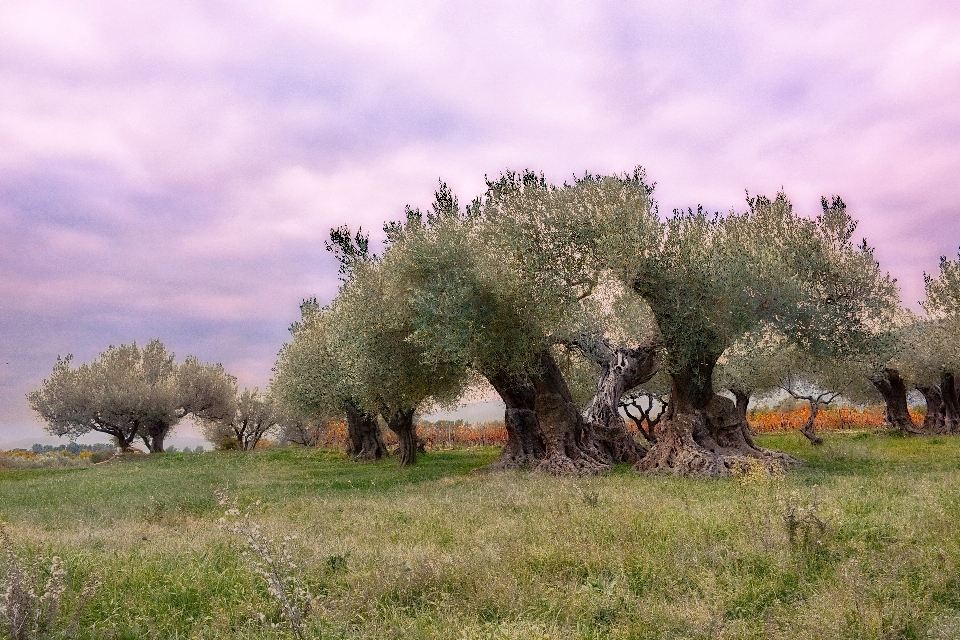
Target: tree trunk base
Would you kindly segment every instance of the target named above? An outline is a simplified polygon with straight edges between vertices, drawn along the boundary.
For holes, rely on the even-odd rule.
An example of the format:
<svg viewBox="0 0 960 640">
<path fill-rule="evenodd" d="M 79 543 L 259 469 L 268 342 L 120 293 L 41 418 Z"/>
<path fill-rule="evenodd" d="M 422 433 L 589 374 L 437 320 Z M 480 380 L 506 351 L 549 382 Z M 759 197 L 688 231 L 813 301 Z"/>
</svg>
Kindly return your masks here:
<svg viewBox="0 0 960 640">
<path fill-rule="evenodd" d="M 359 452 L 351 452 L 354 460 L 367 462 L 379 460 L 388 456 L 389 452 L 379 433 L 377 433 L 365 440 Z"/>
<path fill-rule="evenodd" d="M 612 470 L 612 464 L 605 461 L 600 457 L 578 447 L 575 451 L 554 450 L 548 452 L 546 457 L 536 466 L 535 471 L 539 473 L 558 476 L 565 475 L 595 475 Z"/>
<path fill-rule="evenodd" d="M 720 396 L 715 396 L 704 409 L 678 413 L 659 427 L 657 441 L 633 469 L 642 472 L 669 472 L 681 476 L 714 478 L 725 477 L 744 472 L 760 464 L 768 473 L 780 473 L 802 462 L 782 452 L 760 448 L 753 442 L 747 423 L 740 418 L 733 402 Z"/>
<path fill-rule="evenodd" d="M 817 446 L 821 446 L 824 444 L 824 440 L 820 436 L 816 434 L 815 430 L 812 424 L 808 420 L 801 429 L 801 433 L 809 440 L 812 445 Z"/>
<path fill-rule="evenodd" d="M 612 460 L 594 445 L 594 432 L 590 423 L 585 423 L 573 404 L 559 394 L 553 393 L 539 393 L 537 397 L 537 411 L 543 429 L 546 451 L 544 458 L 536 467 L 535 471 L 551 475 L 595 475 L 612 469 Z"/>
<path fill-rule="evenodd" d="M 533 468 L 543 460 L 546 453 L 538 418 L 534 410 L 513 408 L 508 407 L 505 412 L 505 425 L 508 432 L 508 441 L 502 449 L 499 458 L 482 470 L 491 472 L 507 471 Z"/>
<path fill-rule="evenodd" d="M 601 452 L 614 463 L 623 463 L 636 464 L 647 454 L 648 448 L 635 440 L 622 424 L 620 425 L 609 427 L 597 424 L 593 425 L 594 436 L 593 434 L 594 443 Z"/>
</svg>

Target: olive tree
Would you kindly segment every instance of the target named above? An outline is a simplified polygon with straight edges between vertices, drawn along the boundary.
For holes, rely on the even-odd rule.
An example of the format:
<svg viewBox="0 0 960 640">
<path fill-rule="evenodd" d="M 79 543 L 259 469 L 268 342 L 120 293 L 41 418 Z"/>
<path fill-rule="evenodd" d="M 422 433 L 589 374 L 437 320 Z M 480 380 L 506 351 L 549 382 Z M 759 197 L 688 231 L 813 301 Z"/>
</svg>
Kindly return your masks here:
<svg viewBox="0 0 960 640">
<path fill-rule="evenodd" d="M 606 319 L 615 314 L 611 306 L 625 292 L 617 280 L 603 277 L 602 268 L 579 250 L 584 233 L 596 235 L 582 220 L 590 218 L 586 210 L 575 220 L 567 212 L 594 202 L 578 187 L 554 188 L 533 172 L 508 173 L 489 183 L 486 195 L 463 210 L 444 184 L 438 192 L 434 206 L 426 215 L 409 208 L 405 227 L 392 227 L 390 247 L 383 261 L 398 278 L 414 310 L 411 340 L 419 345 L 430 363 L 460 363 L 485 378 L 503 399 L 509 440 L 493 468 L 511 468 L 527 465 L 552 473 L 591 473 L 608 469 L 613 461 L 639 459 L 643 452 L 629 436 L 615 407 L 623 389 L 651 376 L 657 368 L 651 344 L 620 345 L 613 342 Z M 589 359 L 601 382 L 594 388 L 593 405 L 584 417 L 563 372 L 568 348 Z"/>
<path fill-rule="evenodd" d="M 376 411 L 368 412 L 361 407 L 347 355 L 338 340 L 336 312 L 329 308 L 321 308 L 313 298 L 301 303 L 301 319 L 290 327 L 291 340 L 282 347 L 274 371 L 275 375 L 271 383 L 271 393 L 276 396 L 281 409 L 288 415 L 284 420 L 287 439 L 304 444 L 316 444 L 317 438 L 313 430 L 306 427 L 306 422 L 326 422 L 333 418 L 345 420 L 349 437 L 348 454 L 358 460 L 377 460 L 389 455 L 383 439 Z"/>
<path fill-rule="evenodd" d="M 766 322 L 806 349 L 814 351 L 829 343 L 836 352 L 855 340 L 865 324 L 882 321 L 883 309 L 874 308 L 877 290 L 894 286 L 891 279 L 880 272 L 868 245 L 853 246 L 851 238 L 856 226 L 839 198 L 823 202 L 823 212 L 815 221 L 797 217 L 785 195 L 779 193 L 776 198 L 749 197 L 747 212 L 711 216 L 700 210 L 677 211 L 663 222 L 643 211 L 622 210 L 622 214 L 600 222 L 607 227 L 608 260 L 628 285 L 648 302 L 661 334 L 665 352 L 664 364 L 672 379 L 670 419 L 661 426 L 658 441 L 636 467 L 641 470 L 668 469 L 682 474 L 714 476 L 726 475 L 752 457 L 768 467 L 781 467 L 795 463 L 789 456 L 757 447 L 733 402 L 714 393 L 713 373 L 721 356 L 737 339 Z"/>
<path fill-rule="evenodd" d="M 924 274 L 926 298 L 922 304 L 927 314 L 926 318 L 915 323 L 911 328 L 912 345 L 908 356 L 915 376 L 916 387 L 925 397 L 927 404 L 927 416 L 924 423 L 924 430 L 937 433 L 960 433 L 960 392 L 956 380 L 957 373 L 960 369 L 960 255 L 956 261 L 941 257 L 938 275 Z"/>
<path fill-rule="evenodd" d="M 401 466 L 415 464 L 419 443 L 415 431 L 415 414 L 426 408 L 453 402 L 460 396 L 470 381 L 470 375 L 462 363 L 449 361 L 432 361 L 417 342 L 410 338 L 415 329 L 414 312 L 409 295 L 393 264 L 389 249 L 383 257 L 374 257 L 355 265 L 332 306 L 336 315 L 337 342 L 349 365 L 350 383 L 362 408 L 370 413 L 378 412 L 398 439 Z M 416 223 L 411 217 L 407 225 Z M 403 229 L 394 229 L 394 236 Z"/>
<path fill-rule="evenodd" d="M 188 357 L 181 365 L 159 340 L 151 340 L 142 349 L 135 344 L 107 348 L 95 361 L 74 367 L 72 356 L 59 358 L 50 377 L 42 382 L 40 389 L 27 395 L 29 405 L 47 424 L 47 431 L 53 435 L 75 437 L 93 431 L 110 435 L 121 449 L 129 448 L 136 437 L 140 437 L 151 452 L 163 452 L 164 440 L 179 421 L 189 414 L 201 419 L 222 419 L 233 412 L 236 381 L 220 365 L 201 364 L 195 357 Z"/>
<path fill-rule="evenodd" d="M 266 434 L 279 426 L 280 415 L 272 398 L 261 393 L 255 387 L 253 390 L 245 389 L 236 397 L 234 411 L 230 415 L 214 418 L 206 418 L 199 421 L 201 431 L 207 440 L 220 448 L 238 448 L 244 451 L 250 451 L 256 448 Z"/>
<path fill-rule="evenodd" d="M 424 215 L 418 210 L 408 208 L 406 225 L 388 225 L 390 246 L 384 257 L 395 283 L 407 292 L 411 323 L 408 341 L 418 347 L 425 362 L 437 366 L 452 364 L 467 368 L 486 379 L 504 402 L 508 441 L 493 468 L 508 468 L 539 463 L 543 459 L 545 448 L 542 431 L 535 410 L 535 392 L 528 375 L 545 349 L 536 306 L 532 305 L 505 263 L 485 248 L 481 219 L 476 204 L 461 211 L 455 196 L 442 184 L 431 211 Z"/>
<path fill-rule="evenodd" d="M 531 301 L 545 316 L 543 325 L 545 341 L 568 345 L 595 363 L 598 373 L 594 396 L 585 416 L 580 416 L 563 379 L 555 375 L 532 375 L 538 398 L 538 414 L 546 436 L 547 452 L 541 467 L 558 472 L 585 471 L 579 460 L 599 456 L 601 464 L 638 461 L 645 452 L 628 433 L 617 405 L 625 392 L 650 379 L 658 370 L 659 337 L 647 304 L 620 281 L 600 257 L 605 250 L 602 226 L 596 222 L 628 211 L 639 216 L 652 214 L 651 186 L 646 183 L 642 170 L 612 181 L 588 174 L 560 187 L 548 185 L 541 176 L 528 171 L 519 174 L 506 172 L 496 181 L 489 181 L 482 212 L 491 247 L 523 284 Z M 540 372 L 551 371 L 544 361 Z"/>
</svg>

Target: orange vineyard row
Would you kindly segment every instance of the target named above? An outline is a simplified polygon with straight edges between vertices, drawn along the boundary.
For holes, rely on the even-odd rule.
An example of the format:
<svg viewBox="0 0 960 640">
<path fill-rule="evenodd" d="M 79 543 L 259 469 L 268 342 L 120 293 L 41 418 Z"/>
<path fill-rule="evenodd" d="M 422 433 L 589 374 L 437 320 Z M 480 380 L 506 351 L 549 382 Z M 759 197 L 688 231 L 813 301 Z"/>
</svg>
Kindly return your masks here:
<svg viewBox="0 0 960 640">
<path fill-rule="evenodd" d="M 417 434 L 427 450 L 443 450 L 479 446 L 501 446 L 507 442 L 507 433 L 502 421 L 446 427 L 429 425 L 420 425 L 417 429 Z M 317 447 L 325 448 L 346 448 L 348 441 L 346 425 L 340 422 L 334 422 L 329 425 L 325 433 L 321 434 Z M 393 433 L 386 429 L 384 439 L 388 446 L 395 446 L 397 441 Z"/>
<path fill-rule="evenodd" d="M 885 423 L 884 410 L 875 408 L 861 409 L 841 408 L 820 411 L 815 422 L 815 429 L 822 431 L 835 431 L 882 428 Z M 766 410 L 750 410 L 747 421 L 756 432 L 763 433 L 797 430 L 808 420 L 810 413 L 808 407 L 787 412 L 777 412 Z M 916 424 L 922 423 L 923 417 L 917 414 L 911 413 Z"/>
<path fill-rule="evenodd" d="M 416 432 L 427 450 L 443 450 L 479 446 L 501 446 L 507 442 L 507 433 L 502 421 L 446 427 L 431 425 L 420 425 Z M 885 422 L 883 409 L 860 409 L 843 408 L 819 411 L 814 427 L 821 431 L 838 431 L 882 428 Z M 748 419 L 751 426 L 757 433 L 769 433 L 798 430 L 809 417 L 809 408 L 804 408 L 786 412 L 763 410 L 750 410 Z M 330 423 L 325 433 L 321 434 L 318 446 L 322 448 L 346 448 L 348 441 L 346 425 L 340 422 Z M 396 446 L 396 437 L 389 431 L 385 431 L 384 440 L 391 447 Z M 920 424 L 923 420 L 923 416 L 912 413 L 915 423 Z M 637 435 L 635 427 L 628 421 L 628 430 Z"/>
</svg>

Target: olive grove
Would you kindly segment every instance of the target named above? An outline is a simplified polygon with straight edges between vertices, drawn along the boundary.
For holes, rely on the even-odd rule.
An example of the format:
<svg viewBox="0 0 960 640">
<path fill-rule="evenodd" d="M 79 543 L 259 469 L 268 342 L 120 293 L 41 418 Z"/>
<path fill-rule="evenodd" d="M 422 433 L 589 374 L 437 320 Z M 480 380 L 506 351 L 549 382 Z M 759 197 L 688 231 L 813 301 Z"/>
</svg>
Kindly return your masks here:
<svg viewBox="0 0 960 640">
<path fill-rule="evenodd" d="M 464 207 L 442 182 L 430 211 L 407 208 L 403 222 L 385 224 L 387 241 L 381 256 L 369 253 L 366 237 L 343 228 L 332 231 L 330 246 L 340 258 L 344 283 L 330 308 L 314 311 L 326 320 L 309 335 L 328 334 L 333 357 L 298 373 L 293 363 L 303 357 L 304 327 L 282 351 L 274 385 L 302 407 L 337 388 L 341 415 L 345 397 L 371 415 L 379 413 L 408 449 L 415 441 L 404 428 L 418 408 L 453 401 L 465 390 L 486 382 L 503 399 L 509 440 L 494 468 L 531 467 L 548 473 L 594 473 L 628 461 L 641 471 L 666 470 L 686 475 L 719 476 L 730 474 L 752 459 L 771 469 L 794 465 L 793 458 L 755 445 L 745 418 L 750 394 L 776 388 L 819 390 L 814 399 L 844 391 L 861 397 L 896 379 L 894 343 L 903 343 L 896 283 L 880 269 L 868 244 L 852 242 L 856 226 L 841 199 L 822 200 L 822 213 L 814 220 L 797 215 L 785 195 L 747 198 L 747 210 L 720 215 L 686 209 L 662 218 L 642 168 L 631 174 L 581 177 L 557 187 L 529 170 L 487 180 L 487 192 Z M 656 380 L 668 380 L 666 410 L 641 443 L 628 434 L 621 410 L 624 397 L 635 397 Z M 789 356 L 791 374 L 751 346 L 763 336 L 778 336 L 768 345 Z M 715 393 L 730 388 L 737 402 Z"/>
</svg>

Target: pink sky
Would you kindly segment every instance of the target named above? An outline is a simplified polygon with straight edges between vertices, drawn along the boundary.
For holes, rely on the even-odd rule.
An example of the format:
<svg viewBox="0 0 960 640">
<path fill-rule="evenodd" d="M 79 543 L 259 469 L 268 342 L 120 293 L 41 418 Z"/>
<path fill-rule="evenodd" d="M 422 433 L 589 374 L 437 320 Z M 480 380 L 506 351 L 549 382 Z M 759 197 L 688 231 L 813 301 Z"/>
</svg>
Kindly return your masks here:
<svg viewBox="0 0 960 640">
<path fill-rule="evenodd" d="M 782 187 L 802 214 L 816 215 L 821 195 L 841 194 L 881 261 L 900 281 L 905 303 L 915 307 L 922 294 L 922 272 L 937 270 L 939 255 L 956 255 L 960 232 L 960 12 L 944 3 L 730 2 L 382 2 L 12 2 L 0 3 L 0 443 L 40 439 L 42 428 L 23 399 L 49 373 L 58 354 L 74 353 L 78 361 L 90 360 L 108 345 L 160 337 L 176 353 L 223 363 L 244 385 L 266 387 L 279 348 L 304 296 L 330 300 L 337 287 L 336 268 L 322 247 L 330 227 L 345 224 L 375 231 L 407 205 L 426 206 L 440 177 L 466 201 L 482 192 L 484 175 L 530 166 L 558 183 L 576 173 L 624 172 L 641 163 L 655 182 L 662 211 L 701 204 L 712 210 L 742 209 L 744 192 L 773 194 Z"/>
</svg>

